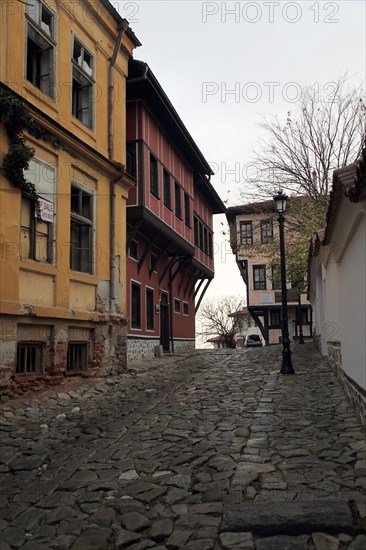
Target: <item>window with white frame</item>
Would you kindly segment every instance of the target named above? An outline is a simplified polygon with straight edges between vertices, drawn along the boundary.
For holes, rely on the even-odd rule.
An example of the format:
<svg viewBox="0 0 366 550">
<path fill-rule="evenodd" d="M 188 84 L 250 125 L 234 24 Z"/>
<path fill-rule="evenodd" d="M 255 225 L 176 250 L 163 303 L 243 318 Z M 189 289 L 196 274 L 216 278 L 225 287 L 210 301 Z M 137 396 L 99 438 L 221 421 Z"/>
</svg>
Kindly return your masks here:
<svg viewBox="0 0 366 550">
<path fill-rule="evenodd" d="M 181 311 L 181 303 L 179 299 L 174 299 L 174 310 L 176 313 L 180 313 Z"/>
<path fill-rule="evenodd" d="M 56 186 L 56 172 L 55 168 L 33 157 L 29 163 L 28 169 L 24 171 L 24 175 L 27 181 L 33 184 L 35 187 L 38 199 L 37 201 L 30 195 L 23 193 L 21 199 L 20 232 L 20 255 L 21 259 L 29 259 L 46 262 L 52 262 L 53 256 L 54 216 L 54 209 Z"/>
<path fill-rule="evenodd" d="M 189 304 L 187 302 L 183 302 L 183 315 L 188 315 L 189 313 Z"/>
<path fill-rule="evenodd" d="M 128 249 L 128 253 L 129 257 L 135 260 L 137 260 L 139 259 L 138 254 L 138 244 L 136 241 L 132 240 L 129 244 Z"/>
<path fill-rule="evenodd" d="M 94 57 L 82 44 L 75 36 L 73 42 L 72 71 L 72 115 L 86 126 L 91 129 L 93 128 L 93 104 L 94 82 Z"/>
<path fill-rule="evenodd" d="M 131 329 L 141 329 L 141 285 L 135 282 L 131 282 Z"/>
<path fill-rule="evenodd" d="M 52 99 L 54 99 L 55 83 L 55 15 L 42 0 L 28 0 L 26 4 L 26 14 L 27 18 L 26 31 L 26 54 L 25 73 L 26 79 Z"/>
<path fill-rule="evenodd" d="M 92 273 L 92 263 L 93 259 L 92 255 L 93 245 L 93 196 L 92 192 L 80 187 L 76 184 L 71 184 L 71 218 L 70 237 L 71 241 L 70 250 L 70 265 L 71 269 L 77 271 L 85 273 Z"/>
<path fill-rule="evenodd" d="M 150 288 L 146 288 L 146 329 L 149 330 L 154 330 L 154 290 Z"/>
</svg>

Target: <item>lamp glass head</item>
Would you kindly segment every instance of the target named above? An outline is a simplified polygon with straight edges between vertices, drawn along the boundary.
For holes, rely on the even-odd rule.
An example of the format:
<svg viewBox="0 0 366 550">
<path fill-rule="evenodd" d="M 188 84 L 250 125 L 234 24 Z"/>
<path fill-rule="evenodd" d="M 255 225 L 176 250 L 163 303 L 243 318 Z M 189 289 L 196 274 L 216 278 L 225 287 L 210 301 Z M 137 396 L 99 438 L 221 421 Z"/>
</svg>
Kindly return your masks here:
<svg viewBox="0 0 366 550">
<path fill-rule="evenodd" d="M 286 209 L 286 205 L 288 197 L 280 190 L 273 198 L 275 202 L 278 213 L 284 213 Z"/>
</svg>

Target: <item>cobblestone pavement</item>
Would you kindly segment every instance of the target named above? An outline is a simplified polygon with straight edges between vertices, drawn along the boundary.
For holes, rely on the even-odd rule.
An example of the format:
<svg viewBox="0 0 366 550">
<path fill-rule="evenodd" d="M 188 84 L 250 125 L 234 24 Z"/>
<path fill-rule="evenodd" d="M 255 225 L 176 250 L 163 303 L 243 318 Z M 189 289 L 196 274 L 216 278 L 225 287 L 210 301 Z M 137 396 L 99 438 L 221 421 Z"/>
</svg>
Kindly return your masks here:
<svg viewBox="0 0 366 550">
<path fill-rule="evenodd" d="M 147 548 L 200 550 L 221 549 L 276 550 L 362 550 L 366 549 L 366 444 L 365 435 L 338 382 L 310 343 L 297 347 L 292 357 L 297 374 L 285 377 L 279 374 L 280 348 L 211 351 L 136 364 L 128 373 L 103 379 L 68 382 L 65 386 L 9 401 L 2 405 L 0 473 L 1 478 L 0 549 L 19 548 L 30 550 L 57 549 L 88 550 L 121 549 L 138 550 Z"/>
</svg>

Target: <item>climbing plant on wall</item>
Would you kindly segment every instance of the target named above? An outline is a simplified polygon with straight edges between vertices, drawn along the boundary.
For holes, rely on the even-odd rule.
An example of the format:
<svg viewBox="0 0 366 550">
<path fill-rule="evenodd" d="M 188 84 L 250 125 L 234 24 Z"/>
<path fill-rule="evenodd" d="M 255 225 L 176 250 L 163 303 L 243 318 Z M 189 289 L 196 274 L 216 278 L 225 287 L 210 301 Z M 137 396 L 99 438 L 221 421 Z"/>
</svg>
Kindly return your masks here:
<svg viewBox="0 0 366 550">
<path fill-rule="evenodd" d="M 29 167 L 29 162 L 34 155 L 35 150 L 27 144 L 23 131 L 27 130 L 36 137 L 41 137 L 42 132 L 22 101 L 17 98 L 13 93 L 3 88 L 0 88 L 0 122 L 4 123 L 9 140 L 9 148 L 0 167 L 0 173 L 6 177 L 12 184 L 18 187 L 36 200 L 37 199 L 35 185 L 25 179 L 24 171 Z"/>
</svg>

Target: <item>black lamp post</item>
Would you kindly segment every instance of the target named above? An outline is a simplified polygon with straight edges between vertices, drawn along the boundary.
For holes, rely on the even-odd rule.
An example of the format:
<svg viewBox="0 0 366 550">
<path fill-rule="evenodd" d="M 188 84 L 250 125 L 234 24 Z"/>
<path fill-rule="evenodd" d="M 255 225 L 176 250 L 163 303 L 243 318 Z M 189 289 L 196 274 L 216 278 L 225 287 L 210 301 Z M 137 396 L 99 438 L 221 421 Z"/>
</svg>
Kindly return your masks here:
<svg viewBox="0 0 366 550">
<path fill-rule="evenodd" d="M 285 250 L 284 233 L 284 224 L 285 218 L 284 213 L 286 208 L 287 196 L 280 190 L 277 195 L 273 197 L 275 202 L 277 211 L 279 215 L 278 220 L 279 224 L 280 246 L 281 283 L 282 303 L 282 343 L 283 347 L 282 354 L 282 361 L 281 374 L 294 374 L 294 371 L 291 359 L 291 354 L 288 327 L 287 289 L 286 280 Z"/>
</svg>

